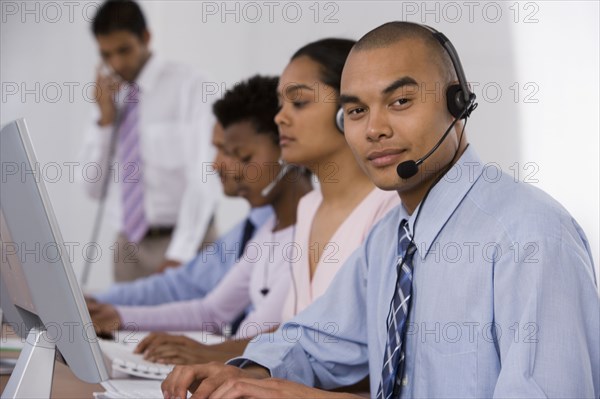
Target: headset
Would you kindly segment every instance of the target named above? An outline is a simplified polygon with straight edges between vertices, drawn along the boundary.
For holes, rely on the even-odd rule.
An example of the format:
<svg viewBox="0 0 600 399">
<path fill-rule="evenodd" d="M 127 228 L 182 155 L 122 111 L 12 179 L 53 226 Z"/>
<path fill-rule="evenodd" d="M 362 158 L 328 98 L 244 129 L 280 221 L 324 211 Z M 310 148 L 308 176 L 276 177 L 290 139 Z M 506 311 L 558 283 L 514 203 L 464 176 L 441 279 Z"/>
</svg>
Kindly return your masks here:
<svg viewBox="0 0 600 399">
<path fill-rule="evenodd" d="M 335 122 L 336 126 L 340 132 L 340 133 L 344 134 L 344 112 L 342 107 L 340 107 L 337 112 L 335 118 Z"/>
<path fill-rule="evenodd" d="M 434 37 L 446 51 L 452 61 L 459 83 L 449 86 L 446 90 L 447 108 L 451 115 L 458 119 L 465 119 L 469 117 L 471 113 L 477 106 L 475 102 L 477 96 L 470 91 L 465 75 L 464 71 L 457 52 L 450 40 L 442 33 L 431 27 L 426 25 L 416 24 L 430 31 Z"/>
<path fill-rule="evenodd" d="M 458 120 L 468 118 L 473 110 L 477 107 L 476 99 L 476 95 L 470 91 L 460 59 L 456 50 L 451 42 L 444 34 L 429 26 L 415 23 L 414 24 L 427 29 L 446 51 L 450 58 L 455 70 L 459 83 L 448 86 L 446 90 L 446 100 L 448 110 L 455 120 L 438 144 L 429 154 L 417 161 L 406 161 L 415 163 L 417 168 L 431 153 L 433 153 L 445 138 L 451 129 Z M 343 134 L 344 130 L 344 113 L 341 107 L 336 113 L 335 122 L 337 127 Z"/>
</svg>

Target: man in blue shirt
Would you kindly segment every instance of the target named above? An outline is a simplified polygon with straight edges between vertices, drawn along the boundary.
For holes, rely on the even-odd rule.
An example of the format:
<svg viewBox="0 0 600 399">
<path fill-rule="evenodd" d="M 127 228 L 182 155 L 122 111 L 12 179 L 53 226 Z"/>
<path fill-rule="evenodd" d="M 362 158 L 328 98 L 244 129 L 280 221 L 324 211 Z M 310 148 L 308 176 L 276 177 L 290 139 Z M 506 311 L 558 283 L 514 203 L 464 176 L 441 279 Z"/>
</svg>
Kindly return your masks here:
<svg viewBox="0 0 600 399">
<path fill-rule="evenodd" d="M 348 58 L 342 78 L 341 101 L 344 110 L 346 138 L 369 177 L 382 189 L 397 190 L 403 202 L 374 228 L 365 242 L 341 270 L 324 296 L 273 334 L 262 336 L 248 347 L 243 357 L 230 362 L 240 368 L 211 364 L 176 368 L 162 385 L 166 396 L 184 397 L 187 388 L 195 392 L 194 398 L 215 397 L 346 397 L 351 395 L 315 390 L 312 386 L 327 389 L 353 384 L 370 374 L 371 397 L 458 397 L 462 398 L 521 397 L 599 398 L 600 390 L 600 303 L 591 252 L 583 231 L 563 207 L 543 192 L 487 167 L 468 144 L 464 131 L 463 112 L 452 113 L 444 98 L 430 93 L 433 88 L 444 88 L 458 79 L 449 54 L 430 30 L 415 24 L 398 22 L 383 25 L 360 39 Z M 398 164 L 417 159 L 420 166 L 403 167 L 397 170 Z M 465 99 L 464 109 L 473 110 Z"/>
<path fill-rule="evenodd" d="M 99 330 L 113 330 L 112 326 L 118 326 L 120 322 L 119 314 L 114 305 L 140 306 L 154 305 L 203 297 L 212 290 L 229 270 L 243 251 L 243 246 L 251 237 L 254 231 L 261 227 L 273 213 L 271 205 L 251 204 L 252 208 L 246 220 L 239 223 L 213 243 L 209 243 L 193 260 L 179 267 L 168 269 L 164 272 L 131 282 L 114 284 L 105 292 L 88 299 L 88 306 L 93 322 L 97 325 Z M 217 151 L 214 166 L 221 179 L 225 196 L 239 196 L 240 167 L 236 164 L 238 160 L 226 153 L 224 132 L 220 124 L 215 124 L 212 142 Z"/>
</svg>

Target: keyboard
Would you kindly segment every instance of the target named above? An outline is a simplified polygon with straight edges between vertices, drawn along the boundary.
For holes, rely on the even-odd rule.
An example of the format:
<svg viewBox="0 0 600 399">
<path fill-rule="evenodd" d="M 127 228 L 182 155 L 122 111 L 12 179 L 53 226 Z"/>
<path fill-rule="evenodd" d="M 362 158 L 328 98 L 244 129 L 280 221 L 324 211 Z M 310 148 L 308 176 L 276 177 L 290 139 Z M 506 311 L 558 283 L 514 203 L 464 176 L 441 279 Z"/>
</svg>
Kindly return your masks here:
<svg viewBox="0 0 600 399">
<path fill-rule="evenodd" d="M 120 392 L 108 392 L 110 391 L 102 392 L 94 392 L 94 398 L 97 399 L 147 399 L 164 399 L 162 393 L 152 390 L 139 389 L 137 390 L 128 391 Z"/>
<path fill-rule="evenodd" d="M 142 354 L 133 353 L 134 346 L 108 340 L 99 340 L 100 346 L 103 353 L 111 363 L 114 378 L 118 377 L 118 373 L 123 373 L 128 375 L 147 379 L 164 380 L 172 370 L 174 366 L 150 362 L 144 359 Z"/>
<path fill-rule="evenodd" d="M 98 393 L 94 393 L 94 399 L 163 399 L 160 381 L 148 380 L 110 380 L 102 383 L 102 385 L 106 392 Z M 190 395 L 188 392 L 188 398 Z"/>
</svg>

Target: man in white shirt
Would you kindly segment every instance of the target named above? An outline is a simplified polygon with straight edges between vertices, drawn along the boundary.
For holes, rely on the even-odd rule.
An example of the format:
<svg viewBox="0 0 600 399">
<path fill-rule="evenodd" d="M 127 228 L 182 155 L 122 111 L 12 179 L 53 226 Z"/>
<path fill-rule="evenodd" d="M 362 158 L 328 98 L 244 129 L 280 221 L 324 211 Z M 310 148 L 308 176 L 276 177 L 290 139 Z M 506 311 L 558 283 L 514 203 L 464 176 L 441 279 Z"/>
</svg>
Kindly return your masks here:
<svg viewBox="0 0 600 399">
<path fill-rule="evenodd" d="M 161 61 L 149 49 L 150 35 L 140 8 L 135 2 L 109 0 L 100 7 L 93 21 L 92 30 L 97 41 L 103 64 L 98 68 L 96 89 L 97 115 L 87 132 L 83 150 L 83 158 L 87 164 L 95 163 L 102 173 L 99 178 L 86 178 L 86 189 L 93 198 L 102 200 L 106 195 L 105 179 L 109 179 L 108 202 L 109 215 L 119 232 L 116 244 L 110 248 L 115 264 L 114 276 L 116 281 L 128 281 L 186 262 L 194 257 L 211 226 L 215 207 L 221 190 L 216 175 L 209 166 L 213 158 L 213 150 L 210 141 L 213 119 L 210 101 L 203 97 L 203 86 L 206 80 L 190 68 Z"/>
</svg>

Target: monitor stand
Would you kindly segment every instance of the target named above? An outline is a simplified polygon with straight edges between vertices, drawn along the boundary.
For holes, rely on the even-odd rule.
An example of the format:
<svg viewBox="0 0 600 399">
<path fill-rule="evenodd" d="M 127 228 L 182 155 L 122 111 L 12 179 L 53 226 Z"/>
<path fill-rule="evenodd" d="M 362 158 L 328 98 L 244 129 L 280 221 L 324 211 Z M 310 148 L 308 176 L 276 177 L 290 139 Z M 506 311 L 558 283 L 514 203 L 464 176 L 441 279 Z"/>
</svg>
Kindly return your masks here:
<svg viewBox="0 0 600 399">
<path fill-rule="evenodd" d="M 29 331 L 26 342 L 11 376 L 1 396 L 2 399 L 50 398 L 55 363 L 56 347 L 55 343 L 48 340 L 47 331 L 34 328 Z"/>
</svg>

